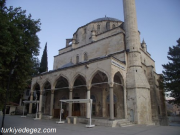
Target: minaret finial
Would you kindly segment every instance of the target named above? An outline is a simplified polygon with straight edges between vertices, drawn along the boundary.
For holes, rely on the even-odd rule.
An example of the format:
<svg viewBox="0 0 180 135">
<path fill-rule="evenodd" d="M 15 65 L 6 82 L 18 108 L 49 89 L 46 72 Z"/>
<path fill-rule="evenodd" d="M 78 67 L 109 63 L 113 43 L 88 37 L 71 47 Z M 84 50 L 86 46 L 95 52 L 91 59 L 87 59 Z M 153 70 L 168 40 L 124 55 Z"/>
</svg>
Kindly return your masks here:
<svg viewBox="0 0 180 135">
<path fill-rule="evenodd" d="M 145 44 L 146 44 L 144 40 L 144 37 L 142 43 Z"/>
</svg>

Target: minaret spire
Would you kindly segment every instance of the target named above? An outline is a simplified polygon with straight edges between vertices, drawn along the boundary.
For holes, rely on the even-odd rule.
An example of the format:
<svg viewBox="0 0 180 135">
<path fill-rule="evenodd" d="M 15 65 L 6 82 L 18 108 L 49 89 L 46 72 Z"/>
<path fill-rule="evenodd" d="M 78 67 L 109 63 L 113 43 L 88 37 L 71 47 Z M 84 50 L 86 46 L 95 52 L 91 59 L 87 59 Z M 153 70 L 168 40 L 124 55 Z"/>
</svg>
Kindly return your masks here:
<svg viewBox="0 0 180 135">
<path fill-rule="evenodd" d="M 145 44 L 146 44 L 144 40 L 144 37 L 142 43 Z"/>
</svg>

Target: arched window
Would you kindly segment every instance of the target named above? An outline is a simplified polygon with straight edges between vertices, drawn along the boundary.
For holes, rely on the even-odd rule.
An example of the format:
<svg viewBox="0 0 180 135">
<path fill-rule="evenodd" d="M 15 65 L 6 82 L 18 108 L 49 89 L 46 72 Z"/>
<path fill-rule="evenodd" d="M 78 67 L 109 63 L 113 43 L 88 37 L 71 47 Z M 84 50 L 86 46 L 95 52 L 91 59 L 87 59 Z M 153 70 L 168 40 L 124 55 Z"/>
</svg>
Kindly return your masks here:
<svg viewBox="0 0 180 135">
<path fill-rule="evenodd" d="M 109 30 L 110 30 L 110 22 L 107 22 L 106 25 L 106 29 Z"/>
<path fill-rule="evenodd" d="M 88 61 L 88 57 L 87 53 L 84 53 L 84 61 Z"/>
<path fill-rule="evenodd" d="M 115 24 L 114 25 L 113 23 L 112 28 L 115 28 Z"/>
<path fill-rule="evenodd" d="M 79 55 L 77 55 L 76 58 L 76 64 L 79 63 Z"/>
<path fill-rule="evenodd" d="M 93 103 L 96 103 L 96 99 L 94 95 L 91 95 L 91 99 L 93 100 Z"/>
<path fill-rule="evenodd" d="M 97 25 L 97 32 L 100 33 L 100 25 Z"/>
<path fill-rule="evenodd" d="M 110 103 L 110 99 L 109 94 L 106 99 L 106 102 Z M 114 96 L 114 103 L 118 102 L 117 101 L 117 99 L 115 95 Z"/>
</svg>

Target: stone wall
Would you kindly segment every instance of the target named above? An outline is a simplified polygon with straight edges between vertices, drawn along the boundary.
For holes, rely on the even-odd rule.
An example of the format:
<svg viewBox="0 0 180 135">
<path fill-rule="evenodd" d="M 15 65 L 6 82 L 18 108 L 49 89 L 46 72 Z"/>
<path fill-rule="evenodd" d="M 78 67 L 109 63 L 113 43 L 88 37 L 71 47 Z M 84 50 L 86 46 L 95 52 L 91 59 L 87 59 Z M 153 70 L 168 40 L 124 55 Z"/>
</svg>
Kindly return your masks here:
<svg viewBox="0 0 180 135">
<path fill-rule="evenodd" d="M 102 57 L 115 52 L 119 51 L 123 51 L 125 49 L 123 39 L 124 39 L 124 35 L 121 33 L 117 35 L 112 36 L 114 37 L 105 38 L 104 40 L 100 40 L 89 45 L 87 45 L 77 49 L 75 49 L 71 51 L 70 52 L 55 56 L 54 60 L 54 64 L 53 69 L 57 69 L 67 65 L 70 64 L 68 65 L 76 64 L 76 56 L 79 55 L 79 62 L 84 62 L 84 58 L 83 57 L 85 52 L 87 53 L 88 57 L 88 59 L 93 59 L 98 57 Z"/>
</svg>

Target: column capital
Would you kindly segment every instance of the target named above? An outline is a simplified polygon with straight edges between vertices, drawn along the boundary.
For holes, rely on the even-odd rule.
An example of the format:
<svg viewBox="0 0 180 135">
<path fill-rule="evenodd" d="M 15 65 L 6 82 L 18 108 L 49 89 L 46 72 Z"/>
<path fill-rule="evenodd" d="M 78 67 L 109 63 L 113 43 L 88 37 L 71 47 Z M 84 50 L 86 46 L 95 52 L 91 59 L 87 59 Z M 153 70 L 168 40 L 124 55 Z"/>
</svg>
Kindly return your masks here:
<svg viewBox="0 0 180 135">
<path fill-rule="evenodd" d="M 114 86 L 114 82 L 110 82 L 108 83 L 110 88 L 112 88 Z"/>
<path fill-rule="evenodd" d="M 69 88 L 69 92 L 72 92 L 73 90 L 73 88 Z"/>
<path fill-rule="evenodd" d="M 40 95 L 43 95 L 43 90 L 40 90 Z"/>
<path fill-rule="evenodd" d="M 90 91 L 91 87 L 91 85 L 87 85 L 87 91 Z"/>
<path fill-rule="evenodd" d="M 54 90 L 51 90 L 51 94 L 54 94 Z"/>
</svg>

